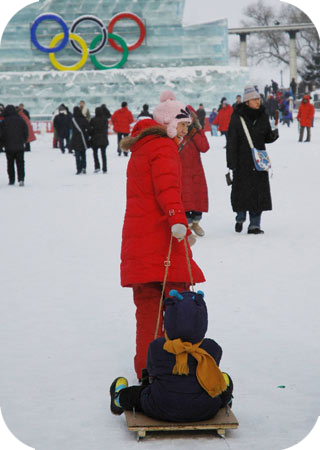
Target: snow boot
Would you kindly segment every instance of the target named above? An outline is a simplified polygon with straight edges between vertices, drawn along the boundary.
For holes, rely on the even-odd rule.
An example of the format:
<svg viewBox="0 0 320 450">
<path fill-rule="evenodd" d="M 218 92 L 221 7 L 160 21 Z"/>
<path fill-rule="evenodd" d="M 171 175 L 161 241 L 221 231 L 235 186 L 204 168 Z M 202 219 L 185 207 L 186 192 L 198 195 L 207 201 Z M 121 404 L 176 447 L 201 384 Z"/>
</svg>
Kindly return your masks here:
<svg viewBox="0 0 320 450">
<path fill-rule="evenodd" d="M 232 407 L 232 403 L 233 395 L 232 396 L 233 390 L 233 383 L 231 377 L 227 373 L 223 372 L 222 373 L 224 378 L 227 385 L 227 389 L 220 394 L 220 396 L 222 403 L 222 407 L 227 406 Z"/>
<path fill-rule="evenodd" d="M 194 245 L 196 242 L 196 235 L 192 233 L 192 231 L 193 223 L 189 223 L 188 226 L 188 227 L 191 232 L 191 234 L 187 237 L 190 247 Z"/>
<path fill-rule="evenodd" d="M 195 233 L 197 235 L 201 237 L 205 235 L 205 232 L 204 231 L 199 224 L 199 222 L 194 221 L 191 228 Z"/>
<path fill-rule="evenodd" d="M 191 247 L 192 246 L 195 244 L 197 239 L 195 235 L 194 234 L 190 234 L 188 237 L 189 246 Z"/>
<path fill-rule="evenodd" d="M 235 231 L 239 233 L 242 231 L 243 227 L 243 223 L 241 222 L 236 222 L 235 227 Z"/>
<path fill-rule="evenodd" d="M 110 393 L 111 399 L 110 408 L 112 413 L 116 415 L 120 415 L 123 413 L 123 409 L 120 404 L 118 399 L 119 393 L 120 393 L 122 389 L 124 389 L 128 387 L 128 380 L 123 377 L 119 377 L 115 379 L 110 387 Z"/>
<path fill-rule="evenodd" d="M 148 370 L 145 368 L 143 369 L 142 370 L 142 374 L 140 379 L 139 377 L 139 383 L 143 386 L 148 386 L 150 383 Z"/>
<path fill-rule="evenodd" d="M 259 228 L 249 228 L 248 230 L 248 234 L 264 234 L 264 231 Z"/>
</svg>

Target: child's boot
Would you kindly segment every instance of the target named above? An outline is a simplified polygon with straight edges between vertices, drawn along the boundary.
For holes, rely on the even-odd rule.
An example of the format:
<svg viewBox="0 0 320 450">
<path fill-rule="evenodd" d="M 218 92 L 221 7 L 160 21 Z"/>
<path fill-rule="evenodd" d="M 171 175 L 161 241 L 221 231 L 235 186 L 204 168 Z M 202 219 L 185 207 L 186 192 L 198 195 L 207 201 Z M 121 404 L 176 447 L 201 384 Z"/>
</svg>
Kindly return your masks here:
<svg viewBox="0 0 320 450">
<path fill-rule="evenodd" d="M 188 239 L 187 237 L 190 247 L 194 245 L 196 242 L 196 235 L 192 233 L 192 232 L 193 223 L 189 223 L 188 226 L 188 227 L 191 232 L 191 234 L 188 235 Z"/>
<path fill-rule="evenodd" d="M 115 379 L 110 387 L 110 391 L 111 401 L 110 408 L 112 413 L 117 415 L 121 415 L 123 413 L 123 409 L 120 404 L 118 398 L 120 393 L 122 389 L 124 389 L 128 387 L 128 380 L 123 377 L 119 377 Z"/>
<path fill-rule="evenodd" d="M 233 383 L 231 377 L 227 373 L 223 372 L 222 373 L 224 378 L 227 385 L 227 389 L 220 394 L 220 397 L 222 401 L 222 406 L 227 406 L 227 404 L 230 408 L 232 407 L 232 403 L 233 395 L 232 396 L 233 388 Z"/>
<path fill-rule="evenodd" d="M 200 226 L 198 221 L 193 221 L 192 228 L 192 229 L 195 233 L 197 235 L 201 237 L 205 235 L 205 233 L 201 226 Z"/>
</svg>

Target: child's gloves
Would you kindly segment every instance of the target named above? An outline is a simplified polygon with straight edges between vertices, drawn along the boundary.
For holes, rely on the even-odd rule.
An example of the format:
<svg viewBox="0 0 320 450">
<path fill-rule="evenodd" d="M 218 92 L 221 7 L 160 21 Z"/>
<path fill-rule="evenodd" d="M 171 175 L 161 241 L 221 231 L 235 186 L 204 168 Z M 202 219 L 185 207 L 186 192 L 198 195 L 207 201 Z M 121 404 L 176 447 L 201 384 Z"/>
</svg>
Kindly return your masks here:
<svg viewBox="0 0 320 450">
<path fill-rule="evenodd" d="M 184 224 L 173 224 L 171 228 L 172 235 L 180 241 L 186 236 L 187 228 Z"/>
</svg>

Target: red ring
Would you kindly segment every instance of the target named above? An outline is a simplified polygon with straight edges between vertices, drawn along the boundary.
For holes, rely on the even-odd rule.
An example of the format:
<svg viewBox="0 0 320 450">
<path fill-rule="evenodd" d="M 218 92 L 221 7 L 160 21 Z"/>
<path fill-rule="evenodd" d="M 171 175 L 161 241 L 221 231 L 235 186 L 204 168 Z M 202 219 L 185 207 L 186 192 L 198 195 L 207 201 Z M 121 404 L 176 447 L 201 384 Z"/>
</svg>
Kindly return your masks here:
<svg viewBox="0 0 320 450">
<path fill-rule="evenodd" d="M 113 29 L 115 24 L 118 20 L 125 19 L 131 19 L 136 22 L 139 27 L 140 31 L 140 36 L 138 40 L 135 44 L 128 46 L 128 51 L 134 50 L 140 46 L 145 38 L 146 30 L 144 25 L 141 19 L 137 16 L 131 13 L 119 13 L 114 16 L 111 20 L 108 26 L 108 33 L 113 33 Z M 109 39 L 110 45 L 116 50 L 120 52 L 123 52 L 123 48 L 117 44 L 111 39 Z"/>
</svg>

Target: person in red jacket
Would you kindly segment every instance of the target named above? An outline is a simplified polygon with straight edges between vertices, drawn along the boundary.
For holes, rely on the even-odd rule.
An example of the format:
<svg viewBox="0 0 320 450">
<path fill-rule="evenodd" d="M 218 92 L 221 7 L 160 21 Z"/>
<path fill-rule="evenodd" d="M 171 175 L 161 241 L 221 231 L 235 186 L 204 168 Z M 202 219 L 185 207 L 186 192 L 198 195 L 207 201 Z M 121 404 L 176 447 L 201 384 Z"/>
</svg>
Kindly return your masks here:
<svg viewBox="0 0 320 450">
<path fill-rule="evenodd" d="M 131 112 L 127 106 L 127 102 L 123 101 L 121 105 L 121 109 L 116 110 L 111 117 L 111 120 L 113 124 L 113 130 L 117 133 L 118 143 L 117 151 L 119 156 L 121 156 L 120 141 L 125 137 L 129 135 L 130 131 L 130 124 L 134 122 L 133 116 Z M 124 150 L 124 155 L 128 157 L 128 152 Z"/>
<path fill-rule="evenodd" d="M 182 202 L 185 209 L 188 223 L 190 230 L 194 231 L 197 236 L 204 236 L 205 232 L 199 224 L 203 212 L 208 212 L 208 193 L 205 175 L 201 160 L 201 153 L 207 152 L 209 148 L 209 143 L 197 117 L 196 111 L 188 104 L 192 119 L 192 123 L 189 127 L 188 133 L 180 144 L 179 153 L 182 165 Z"/>
<path fill-rule="evenodd" d="M 121 286 L 133 288 L 133 298 L 136 308 L 136 354 L 134 360 L 135 369 L 138 379 L 142 379 L 142 371 L 146 366 L 148 344 L 154 340 L 165 271 L 165 262 L 168 256 L 169 248 L 171 241 L 171 255 L 164 295 L 167 296 L 171 289 L 188 290 L 190 283 L 190 276 L 188 268 L 185 245 L 186 242 L 194 284 L 205 281 L 202 271 L 193 260 L 188 240 L 183 241 L 186 236 L 191 234 L 181 199 L 181 163 L 178 151 L 178 145 L 181 138 L 186 135 L 191 122 L 190 113 L 184 104 L 176 100 L 173 91 L 164 91 L 160 98 L 160 103 L 153 112 L 154 118 L 141 120 L 136 123 L 130 136 L 122 140 L 121 148 L 126 151 L 131 151 L 131 156 L 127 169 L 127 201 L 122 234 L 121 259 Z M 163 336 L 162 317 L 160 317 L 159 335 Z"/>
<path fill-rule="evenodd" d="M 213 122 L 213 125 L 218 125 L 218 131 L 220 131 L 221 135 L 225 135 L 227 138 L 227 133 L 232 113 L 233 113 L 233 109 L 231 105 L 225 100 L 222 102 L 222 106 Z"/>
<path fill-rule="evenodd" d="M 297 119 L 300 123 L 300 127 L 299 142 L 302 142 L 305 128 L 307 129 L 307 136 L 305 142 L 310 142 L 311 140 L 311 127 L 313 124 L 313 120 L 315 111 L 314 110 L 314 106 L 310 103 L 310 99 L 309 95 L 305 95 L 300 105 L 298 112 Z"/>
</svg>

